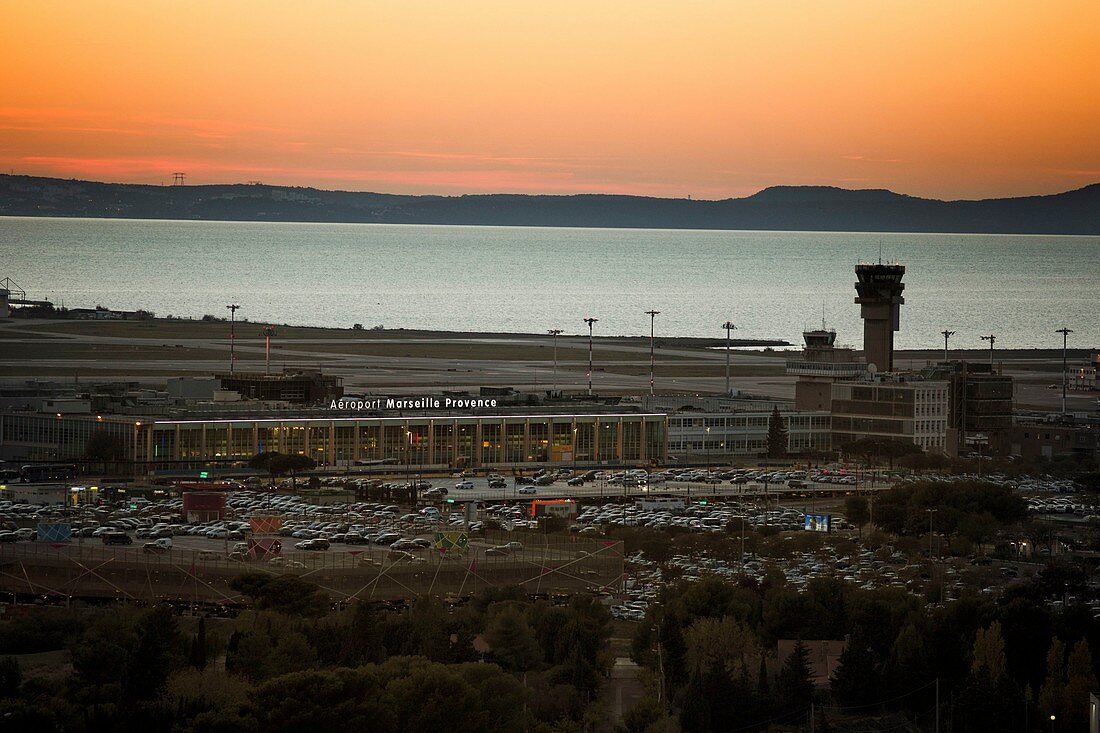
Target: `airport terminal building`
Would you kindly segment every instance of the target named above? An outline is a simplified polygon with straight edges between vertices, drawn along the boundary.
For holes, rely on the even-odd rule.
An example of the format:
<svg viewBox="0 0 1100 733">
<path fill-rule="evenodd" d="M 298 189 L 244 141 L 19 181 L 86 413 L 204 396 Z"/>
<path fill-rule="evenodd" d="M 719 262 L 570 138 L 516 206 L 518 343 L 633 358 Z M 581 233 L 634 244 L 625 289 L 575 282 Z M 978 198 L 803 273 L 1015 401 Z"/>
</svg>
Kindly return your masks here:
<svg viewBox="0 0 1100 733">
<path fill-rule="evenodd" d="M 424 468 L 510 468 L 547 464 L 588 466 L 595 465 L 641 465 L 664 462 L 667 457 L 667 415 L 642 413 L 376 417 L 313 417 L 174 419 L 84 415 L 59 415 L 15 412 L 0 414 L 0 458 L 10 461 L 76 461 L 85 458 L 89 438 L 99 430 L 112 436 L 139 473 L 187 469 L 242 466 L 256 452 L 276 452 L 310 456 L 318 465 L 344 468 L 356 464 L 396 464 Z"/>
</svg>

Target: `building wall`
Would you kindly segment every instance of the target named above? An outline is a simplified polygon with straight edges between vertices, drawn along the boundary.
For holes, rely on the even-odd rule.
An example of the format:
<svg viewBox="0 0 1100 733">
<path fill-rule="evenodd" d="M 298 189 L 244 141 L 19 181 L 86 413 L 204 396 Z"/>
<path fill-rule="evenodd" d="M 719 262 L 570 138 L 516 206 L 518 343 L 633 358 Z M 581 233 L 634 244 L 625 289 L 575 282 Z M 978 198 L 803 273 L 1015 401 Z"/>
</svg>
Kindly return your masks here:
<svg viewBox="0 0 1100 733">
<path fill-rule="evenodd" d="M 39 461 L 77 460 L 84 457 L 88 438 L 96 431 L 104 431 L 121 439 L 129 455 L 137 455 L 141 421 L 124 418 L 89 415 L 63 415 L 35 413 L 0 413 L 0 457 L 6 460 L 19 459 Z"/>
<path fill-rule="evenodd" d="M 581 464 L 664 462 L 666 455 L 666 419 L 664 415 L 621 414 L 617 415 L 544 415 L 528 416 L 369 418 L 328 420 L 318 419 L 174 421 L 156 420 L 148 434 L 150 461 L 154 466 L 164 468 L 219 462 L 240 462 L 257 453 L 273 451 L 310 456 L 320 465 L 345 465 L 355 461 L 438 466 L 504 466 L 536 463 Z"/>
<path fill-rule="evenodd" d="M 699 455 L 756 457 L 766 452 L 768 428 L 772 412 L 743 412 L 739 413 L 685 413 L 670 415 L 668 419 L 669 453 L 674 456 Z M 788 412 L 781 413 L 788 435 L 788 452 L 795 455 L 809 451 L 829 450 L 830 446 L 830 415 L 824 412 Z"/>
<path fill-rule="evenodd" d="M 797 380 L 795 386 L 795 408 L 800 411 L 831 411 L 833 380 L 802 377 Z"/>
<path fill-rule="evenodd" d="M 1016 425 L 1007 431 L 1006 444 L 998 447 L 1001 452 L 1031 460 L 1060 457 L 1072 457 L 1100 462 L 1100 429 L 1094 426 L 1049 424 L 1036 422 Z"/>
<path fill-rule="evenodd" d="M 949 384 L 941 381 L 891 381 L 876 382 L 865 381 L 832 384 L 832 440 L 835 448 L 868 437 L 903 439 L 911 441 L 925 450 L 945 452 L 947 447 Z"/>
</svg>

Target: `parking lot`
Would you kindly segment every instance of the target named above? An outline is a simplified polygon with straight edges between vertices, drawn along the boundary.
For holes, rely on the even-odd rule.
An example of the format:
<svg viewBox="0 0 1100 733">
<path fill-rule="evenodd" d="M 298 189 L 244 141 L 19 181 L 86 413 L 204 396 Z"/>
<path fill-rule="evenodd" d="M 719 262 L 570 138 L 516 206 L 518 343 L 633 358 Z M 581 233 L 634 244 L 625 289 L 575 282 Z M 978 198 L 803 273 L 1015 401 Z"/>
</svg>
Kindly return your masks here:
<svg viewBox="0 0 1100 733">
<path fill-rule="evenodd" d="M 70 544 L 90 547 L 118 541 L 115 551 L 130 556 L 171 552 L 208 560 L 266 561 L 292 568 L 314 567 L 321 557 L 387 565 L 422 564 L 437 558 L 439 534 L 461 539 L 465 551 L 537 564 L 541 550 L 528 548 L 520 536 L 540 528 L 531 514 L 530 500 L 583 491 L 581 510 L 563 536 L 597 540 L 618 526 L 733 538 L 760 531 L 794 541 L 805 535 L 806 514 L 828 514 L 830 535 L 811 550 L 782 551 L 782 544 L 771 547 L 767 556 L 741 550 L 736 557 L 678 553 L 659 564 L 639 553 L 629 557 L 624 596 L 612 611 L 620 619 L 637 620 L 668 578 L 747 577 L 759 581 L 776 572 L 793 587 L 803 589 L 812 577 L 830 576 L 867 588 L 890 587 L 927 595 L 929 583 L 936 582 L 945 601 L 957 596 L 967 578 L 981 572 L 949 560 L 936 564 L 896 550 L 867 550 L 855 543 L 837 550 L 837 540 L 855 537 L 840 508 L 845 493 L 866 487 L 851 475 L 723 469 L 705 471 L 696 469 L 663 472 L 549 473 L 516 483 L 513 478 L 456 476 L 433 480 L 434 496 L 422 485 L 419 504 L 379 501 L 321 502 L 292 493 L 227 486 L 225 519 L 189 524 L 183 520 L 181 497 L 153 502 L 139 499 L 102 507 L 46 507 L 0 501 L 0 543 L 34 542 L 39 525 L 62 524 L 72 529 Z M 1086 523 L 1097 518 L 1091 505 L 1076 496 L 1073 483 L 1043 476 L 1016 478 L 994 475 L 982 479 L 1009 486 L 1025 497 L 1030 511 L 1043 518 Z M 832 500 L 815 497 L 814 486 L 840 490 Z M 978 477 L 929 475 L 923 479 L 950 482 Z M 321 485 L 346 488 L 346 481 L 333 476 Z M 278 520 L 256 534 L 254 520 Z M 476 510 L 467 516 L 465 502 L 474 502 Z M 730 493 L 709 493 L 718 486 Z"/>
</svg>

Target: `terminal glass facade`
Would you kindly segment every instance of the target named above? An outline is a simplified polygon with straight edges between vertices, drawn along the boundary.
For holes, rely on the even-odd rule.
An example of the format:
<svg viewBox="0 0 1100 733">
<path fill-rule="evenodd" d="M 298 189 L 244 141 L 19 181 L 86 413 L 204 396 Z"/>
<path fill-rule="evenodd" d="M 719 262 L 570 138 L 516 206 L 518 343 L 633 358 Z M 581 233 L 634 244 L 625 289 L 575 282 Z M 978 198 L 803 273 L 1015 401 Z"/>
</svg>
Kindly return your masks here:
<svg viewBox="0 0 1100 733">
<path fill-rule="evenodd" d="M 200 421 L 157 420 L 138 433 L 139 439 L 149 441 L 151 461 L 158 470 L 220 464 L 240 465 L 257 452 L 274 451 L 311 456 L 320 466 L 378 463 L 446 467 L 485 467 L 549 463 L 596 465 L 662 462 L 666 459 L 667 417 L 659 414 L 590 415 L 552 415 L 528 416 L 376 418 L 330 420 L 314 419 L 259 420 L 243 419 Z"/>
</svg>

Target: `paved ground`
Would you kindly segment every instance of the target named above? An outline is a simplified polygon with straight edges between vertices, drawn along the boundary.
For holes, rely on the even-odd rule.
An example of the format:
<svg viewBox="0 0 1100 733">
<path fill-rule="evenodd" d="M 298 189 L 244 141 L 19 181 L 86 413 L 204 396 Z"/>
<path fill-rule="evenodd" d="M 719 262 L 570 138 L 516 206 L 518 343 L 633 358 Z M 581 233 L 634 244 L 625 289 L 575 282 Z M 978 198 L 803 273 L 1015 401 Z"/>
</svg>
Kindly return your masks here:
<svg viewBox="0 0 1100 733">
<path fill-rule="evenodd" d="M 587 387 L 587 337 L 562 335 L 558 340 L 557 369 L 554 365 L 554 339 L 538 334 L 482 334 L 406 331 L 361 331 L 307 328 L 281 328 L 273 341 L 271 368 L 318 368 L 343 377 L 348 392 L 414 393 L 441 390 L 476 390 L 483 386 L 509 386 L 523 390 L 559 388 L 577 390 Z M 191 321 L 106 322 L 11 319 L 0 322 L 0 375 L 7 379 L 50 378 L 132 380 L 161 385 L 168 375 L 206 374 L 227 369 L 230 346 L 228 323 Z M 713 340 L 665 337 L 656 339 L 656 384 L 658 392 L 722 393 L 725 383 L 725 354 L 720 337 Z M 613 337 L 594 340 L 593 389 L 602 394 L 643 394 L 649 387 L 649 344 L 646 338 Z M 1017 405 L 1022 408 L 1059 409 L 1062 400 L 1060 390 L 1062 367 L 1060 350 L 995 351 L 995 364 L 1016 378 Z M 784 361 L 792 352 L 736 349 L 730 358 L 733 385 L 740 390 L 787 399 L 794 398 L 794 378 L 784 375 Z M 239 371 L 264 371 L 264 340 L 259 337 L 259 323 L 238 323 L 234 347 Z M 938 350 L 898 352 L 898 367 L 918 369 L 943 358 Z M 1071 411 L 1096 410 L 1098 394 L 1069 392 L 1068 407 Z M 988 351 L 951 351 L 951 357 L 987 363 Z M 1087 350 L 1070 350 L 1069 370 L 1087 362 Z"/>
</svg>

